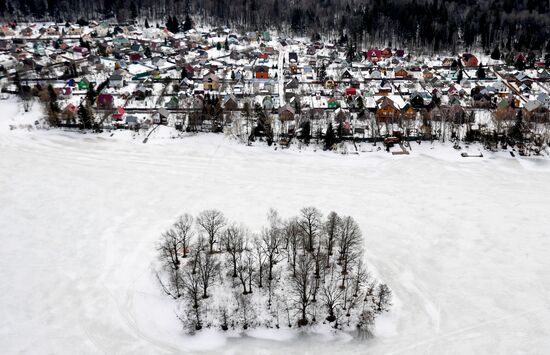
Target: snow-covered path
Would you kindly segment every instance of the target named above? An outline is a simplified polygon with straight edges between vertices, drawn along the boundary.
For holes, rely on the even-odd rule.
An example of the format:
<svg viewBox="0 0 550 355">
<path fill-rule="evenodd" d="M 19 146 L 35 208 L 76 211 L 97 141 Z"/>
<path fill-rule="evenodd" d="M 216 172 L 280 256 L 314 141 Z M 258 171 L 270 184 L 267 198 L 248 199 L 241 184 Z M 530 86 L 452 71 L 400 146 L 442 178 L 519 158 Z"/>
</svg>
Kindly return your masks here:
<svg viewBox="0 0 550 355">
<path fill-rule="evenodd" d="M 519 160 L 503 157 L 459 161 L 453 155 L 418 149 L 409 157 L 391 157 L 383 153 L 364 153 L 356 157 L 319 152 L 297 152 L 245 147 L 216 136 L 207 135 L 175 141 L 153 140 L 145 145 L 135 141 L 51 131 L 47 132 L 6 131 L 4 120 L 0 124 L 0 288 L 0 347 L 5 354 L 137 354 L 206 352 L 235 354 L 272 353 L 318 354 L 326 353 L 389 354 L 545 354 L 550 348 L 550 229 L 550 161 Z M 182 334 L 168 299 L 161 295 L 151 276 L 150 265 L 155 256 L 154 245 L 160 232 L 179 214 L 216 206 L 231 218 L 259 228 L 269 207 L 275 207 L 284 215 L 293 214 L 306 204 L 355 216 L 365 232 L 369 262 L 380 278 L 390 284 L 399 300 L 393 312 L 379 322 L 377 338 L 367 341 L 329 342 L 314 336 L 285 341 L 264 340 L 251 337 L 227 339 L 208 333 L 192 339 Z"/>
</svg>

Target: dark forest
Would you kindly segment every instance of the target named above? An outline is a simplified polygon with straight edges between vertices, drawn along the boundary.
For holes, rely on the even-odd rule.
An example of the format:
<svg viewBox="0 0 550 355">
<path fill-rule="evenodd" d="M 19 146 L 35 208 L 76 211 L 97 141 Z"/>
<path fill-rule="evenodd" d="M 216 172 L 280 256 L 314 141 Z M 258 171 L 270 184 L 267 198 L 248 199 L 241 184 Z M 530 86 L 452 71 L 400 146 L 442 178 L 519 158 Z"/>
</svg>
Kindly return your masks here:
<svg viewBox="0 0 550 355">
<path fill-rule="evenodd" d="M 483 48 L 487 50 L 497 47 L 518 51 L 532 50 L 544 52 L 550 50 L 550 0 L 493 0 L 487 1 L 465 0 L 461 1 L 415 0 L 228 0 L 68 0 L 0 0 L 0 12 L 6 20 L 29 21 L 47 20 L 60 22 L 97 19 L 113 19 L 119 22 L 126 22 L 142 19 L 163 26 L 168 15 L 176 15 L 182 23 L 186 15 L 190 15 L 196 23 L 229 26 L 239 29 L 252 30 L 276 29 L 287 35 L 303 35 L 315 39 L 322 38 L 355 43 L 360 47 L 375 45 L 421 49 L 433 52 L 445 50 L 456 51 L 465 48 Z"/>
</svg>

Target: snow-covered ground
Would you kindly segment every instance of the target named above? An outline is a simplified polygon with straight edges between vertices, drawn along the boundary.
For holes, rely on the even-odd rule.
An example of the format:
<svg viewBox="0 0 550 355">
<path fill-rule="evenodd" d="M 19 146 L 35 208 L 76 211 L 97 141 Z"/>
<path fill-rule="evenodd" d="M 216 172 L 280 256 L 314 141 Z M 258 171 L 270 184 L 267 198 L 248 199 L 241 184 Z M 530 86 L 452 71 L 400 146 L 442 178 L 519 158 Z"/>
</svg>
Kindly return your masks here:
<svg viewBox="0 0 550 355">
<path fill-rule="evenodd" d="M 3 354 L 166 354 L 199 352 L 237 354 L 275 353 L 296 354 L 546 354 L 550 348 L 550 161 L 546 159 L 513 158 L 507 153 L 487 154 L 482 158 L 461 158 L 450 146 L 434 148 L 414 145 L 410 156 L 393 156 L 383 151 L 348 155 L 320 152 L 242 146 L 219 135 L 203 135 L 181 139 L 151 139 L 146 145 L 126 134 L 97 136 L 51 130 L 8 129 L 8 125 L 35 121 L 38 111 L 22 114 L 12 100 L 0 102 L 0 311 L 0 347 Z M 151 274 L 151 262 L 156 256 L 154 245 L 160 234 L 180 214 L 214 207 L 223 211 L 231 219 L 257 228 L 264 224 L 267 209 L 274 206 L 284 217 L 296 213 L 304 205 L 315 205 L 326 213 L 333 210 L 356 217 L 366 235 L 367 253 L 371 269 L 395 291 L 396 303 L 392 311 L 377 322 L 377 338 L 365 341 L 323 334 L 298 335 L 287 331 L 252 331 L 248 336 L 227 338 L 209 330 L 193 338 L 184 334 L 174 314 L 172 301 L 161 293 Z"/>
</svg>

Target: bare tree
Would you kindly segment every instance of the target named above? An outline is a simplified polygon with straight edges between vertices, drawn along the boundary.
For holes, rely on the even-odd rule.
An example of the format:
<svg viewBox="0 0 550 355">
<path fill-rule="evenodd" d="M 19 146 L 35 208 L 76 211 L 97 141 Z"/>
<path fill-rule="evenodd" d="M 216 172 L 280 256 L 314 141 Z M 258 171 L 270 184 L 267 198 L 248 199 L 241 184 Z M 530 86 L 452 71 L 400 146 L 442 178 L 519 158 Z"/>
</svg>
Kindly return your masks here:
<svg viewBox="0 0 550 355">
<path fill-rule="evenodd" d="M 294 277 L 296 273 L 296 263 L 298 251 L 300 240 L 300 235 L 301 229 L 296 218 L 289 220 L 285 225 L 283 233 L 285 242 L 285 248 L 287 252 L 287 258 L 291 265 Z"/>
<path fill-rule="evenodd" d="M 201 288 L 201 281 L 200 276 L 196 273 L 192 272 L 191 268 L 187 268 L 182 271 L 182 284 L 184 288 L 186 294 L 191 304 L 193 309 L 199 309 L 199 303 Z"/>
<path fill-rule="evenodd" d="M 246 294 L 252 293 L 252 280 L 254 273 L 255 266 L 254 263 L 254 256 L 250 248 L 246 247 L 242 253 L 240 253 L 237 266 L 237 270 L 238 278 L 241 283 L 243 287 L 243 295 L 248 295 Z"/>
<path fill-rule="evenodd" d="M 340 226 L 338 238 L 339 254 L 338 264 L 342 266 L 342 275 L 347 275 L 350 263 L 357 258 L 361 254 L 357 254 L 362 250 L 362 235 L 359 227 L 355 220 L 351 217 L 347 216 L 342 218 Z"/>
<path fill-rule="evenodd" d="M 359 338 L 361 339 L 370 338 L 373 336 L 373 328 L 375 320 L 376 314 L 372 309 L 365 307 L 361 312 L 358 317 L 357 329 Z"/>
<path fill-rule="evenodd" d="M 175 294 L 176 298 L 182 297 L 181 296 L 184 291 L 184 284 L 182 274 L 180 269 L 171 269 L 170 272 L 170 287 L 172 294 Z"/>
<path fill-rule="evenodd" d="M 168 286 L 162 279 L 158 272 L 154 273 L 163 291 L 168 295 L 175 299 L 179 299 L 184 291 L 183 279 L 181 275 L 181 270 L 171 268 L 168 270 L 169 274 Z"/>
<path fill-rule="evenodd" d="M 330 268 L 329 274 L 323 285 L 322 290 L 322 297 L 323 305 L 326 307 L 328 314 L 326 318 L 327 321 L 332 322 L 336 321 L 336 317 L 335 310 L 340 307 L 343 301 L 343 290 L 339 286 L 339 277 L 334 264 Z"/>
<path fill-rule="evenodd" d="M 183 258 L 187 257 L 189 247 L 192 241 L 194 234 L 192 229 L 193 223 L 193 218 L 190 214 L 185 214 L 180 216 L 174 224 L 173 228 L 177 236 L 178 241 L 181 249 Z"/>
<path fill-rule="evenodd" d="M 254 247 L 256 260 L 258 268 L 257 276 L 258 282 L 258 287 L 261 288 L 263 287 L 263 282 L 264 270 L 267 258 L 267 257 L 264 251 L 264 246 L 262 241 L 263 240 L 257 237 L 254 240 Z"/>
<path fill-rule="evenodd" d="M 267 259 L 268 273 L 268 279 L 270 282 L 273 278 L 273 268 L 277 263 L 284 255 L 280 252 L 280 248 L 282 243 L 281 235 L 279 229 L 271 228 L 267 229 L 263 229 L 262 236 L 260 240 L 260 247 Z"/>
<path fill-rule="evenodd" d="M 200 260 L 201 254 L 205 248 L 206 243 L 203 236 L 199 236 L 199 237 L 192 248 L 190 254 L 190 259 L 187 265 L 187 266 L 191 271 L 194 274 L 198 272 L 199 258 Z"/>
<path fill-rule="evenodd" d="M 182 272 L 182 280 L 188 302 L 191 306 L 192 312 L 188 313 L 187 315 L 190 320 L 194 330 L 202 330 L 202 321 L 200 300 L 201 285 L 201 281 L 198 273 L 194 273 L 189 269 L 187 269 Z"/>
<path fill-rule="evenodd" d="M 209 297 L 207 290 L 210 285 L 214 282 L 215 277 L 218 273 L 220 268 L 220 264 L 219 263 L 212 254 L 203 252 L 198 258 L 198 274 L 201 281 L 203 293 L 202 298 L 205 299 Z"/>
<path fill-rule="evenodd" d="M 328 260 L 333 255 L 333 251 L 339 231 L 339 229 L 341 222 L 340 218 L 336 212 L 330 212 L 324 225 L 325 245 Z"/>
<path fill-rule="evenodd" d="M 314 260 L 308 252 L 298 257 L 296 272 L 296 276 L 291 279 L 291 285 L 294 303 L 298 309 L 300 316 L 298 323 L 299 326 L 304 326 L 308 324 L 307 312 L 308 308 L 312 301 L 315 287 L 315 280 L 313 271 L 314 267 Z"/>
<path fill-rule="evenodd" d="M 242 324 L 243 329 L 245 330 L 249 328 L 254 317 L 254 310 L 251 303 L 251 299 L 242 294 L 235 293 L 235 295 L 238 305 L 239 316 Z"/>
<path fill-rule="evenodd" d="M 362 259 L 360 259 L 357 264 L 357 267 L 355 268 L 355 272 L 353 276 L 353 296 L 359 298 L 362 296 L 363 288 L 366 284 L 367 285 L 370 279 L 370 276 Z"/>
<path fill-rule="evenodd" d="M 214 244 L 218 242 L 218 238 L 220 233 L 222 229 L 226 224 L 226 219 L 223 214 L 223 213 L 218 210 L 206 210 L 201 212 L 197 218 L 197 224 L 206 232 L 208 240 L 210 253 L 213 253 Z"/>
<path fill-rule="evenodd" d="M 376 290 L 375 297 L 376 312 L 380 313 L 386 311 L 387 311 L 392 304 L 391 302 L 392 300 L 392 293 L 389 287 L 385 284 L 379 284 Z"/>
<path fill-rule="evenodd" d="M 326 257 L 321 247 L 321 243 L 320 239 L 317 243 L 317 247 L 311 255 L 314 260 L 314 278 L 315 282 L 312 302 L 317 302 L 317 294 L 321 281 L 321 269 L 325 273 L 325 269 Z M 324 279 L 324 274 L 323 277 Z"/>
<path fill-rule="evenodd" d="M 243 228 L 240 228 L 235 225 L 230 225 L 226 230 L 224 234 L 223 241 L 223 246 L 228 255 L 229 260 L 233 270 L 232 277 L 235 278 L 237 277 L 237 262 L 239 258 L 240 253 L 242 253 L 244 249 L 245 245 L 244 237 L 245 233 Z"/>
<path fill-rule="evenodd" d="M 304 240 L 304 248 L 309 251 L 313 253 L 315 246 L 315 241 L 319 234 L 321 230 L 321 220 L 322 214 L 317 208 L 313 207 L 306 207 L 300 210 L 301 216 L 298 222 L 299 227 L 300 227 L 303 234 Z"/>
<path fill-rule="evenodd" d="M 174 229 L 170 229 L 162 234 L 160 243 L 158 245 L 157 250 L 159 251 L 159 255 L 160 259 L 164 262 L 167 267 L 175 270 L 179 269 L 180 263 L 181 263 L 178 256 L 178 251 L 180 247 L 180 242 L 177 234 Z"/>
</svg>

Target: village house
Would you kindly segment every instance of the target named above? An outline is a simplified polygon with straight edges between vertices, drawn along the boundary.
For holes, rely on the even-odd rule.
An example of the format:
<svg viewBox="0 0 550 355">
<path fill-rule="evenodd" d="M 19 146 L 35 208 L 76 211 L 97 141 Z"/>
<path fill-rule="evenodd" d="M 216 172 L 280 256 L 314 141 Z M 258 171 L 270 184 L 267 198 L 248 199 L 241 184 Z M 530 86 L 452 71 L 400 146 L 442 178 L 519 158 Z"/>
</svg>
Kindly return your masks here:
<svg viewBox="0 0 550 355">
<path fill-rule="evenodd" d="M 260 79 L 269 79 L 269 71 L 267 67 L 265 66 L 257 66 L 255 69 L 255 78 Z"/>
<path fill-rule="evenodd" d="M 265 110 L 270 111 L 274 109 L 274 103 L 272 98 L 269 94 L 268 96 L 265 96 L 262 101 L 262 105 Z"/>
<path fill-rule="evenodd" d="M 434 75 L 433 72 L 428 69 L 425 69 L 422 74 L 425 81 L 429 81 L 429 80 L 433 79 Z"/>
<path fill-rule="evenodd" d="M 416 119 L 417 113 L 417 112 L 410 104 L 406 104 L 400 111 L 400 118 L 407 120 L 412 120 Z"/>
<path fill-rule="evenodd" d="M 203 84 L 203 89 L 206 91 L 210 90 L 211 91 L 215 91 L 219 90 L 220 82 L 220 81 L 219 77 L 212 73 L 209 73 L 204 76 L 202 80 Z"/>
<path fill-rule="evenodd" d="M 339 103 L 337 99 L 334 97 L 332 97 L 327 100 L 327 108 L 332 109 L 337 109 L 339 107 Z"/>
<path fill-rule="evenodd" d="M 70 36 L 80 36 L 82 33 L 82 28 L 78 26 L 72 25 L 66 30 L 66 34 Z"/>
<path fill-rule="evenodd" d="M 0 29 L 0 37 L 10 37 L 15 35 L 15 32 L 8 26 L 1 26 Z"/>
<path fill-rule="evenodd" d="M 378 106 L 376 112 L 376 118 L 377 122 L 393 122 L 397 121 L 400 112 L 393 101 L 387 97 L 383 97 L 378 103 Z"/>
<path fill-rule="evenodd" d="M 109 87 L 116 88 L 122 88 L 124 85 L 124 81 L 122 75 L 118 74 L 114 73 L 116 74 L 111 75 L 109 79 Z"/>
<path fill-rule="evenodd" d="M 173 109 L 177 109 L 180 107 L 180 103 L 179 99 L 175 96 L 171 96 L 169 100 L 165 103 L 165 108 L 175 110 Z"/>
<path fill-rule="evenodd" d="M 109 94 L 99 94 L 97 98 L 97 107 L 101 109 L 111 109 L 113 106 L 114 100 L 113 95 Z"/>
<path fill-rule="evenodd" d="M 409 73 L 408 72 L 404 67 L 399 66 L 394 69 L 394 76 L 397 78 L 404 78 L 408 77 Z"/>
<path fill-rule="evenodd" d="M 33 34 L 33 29 L 30 27 L 26 27 L 22 29 L 21 28 L 20 35 L 26 37 L 31 37 Z"/>
<path fill-rule="evenodd" d="M 238 108 L 238 101 L 236 97 L 234 95 L 230 94 L 224 97 L 222 103 L 222 107 L 227 110 L 237 110 Z"/>
<path fill-rule="evenodd" d="M 471 67 L 477 67 L 479 63 L 477 57 L 474 55 L 470 53 L 466 53 L 462 55 L 462 59 L 464 66 Z"/>
<path fill-rule="evenodd" d="M 298 54 L 295 52 L 289 52 L 288 56 L 289 58 L 289 63 L 298 63 Z"/>
<path fill-rule="evenodd" d="M 550 116 L 549 112 L 550 112 L 547 108 L 543 106 L 541 102 L 537 100 L 531 100 L 526 102 L 523 108 L 523 115 L 525 119 L 529 122 L 546 123 L 550 122 Z"/>
<path fill-rule="evenodd" d="M 292 121 L 294 118 L 295 113 L 295 109 L 288 104 L 283 105 L 285 106 L 279 108 L 278 111 L 279 119 L 284 122 L 287 121 Z"/>
<path fill-rule="evenodd" d="M 382 59 L 382 51 L 377 49 L 368 49 L 366 53 L 366 59 L 372 62 L 376 62 Z"/>
</svg>

